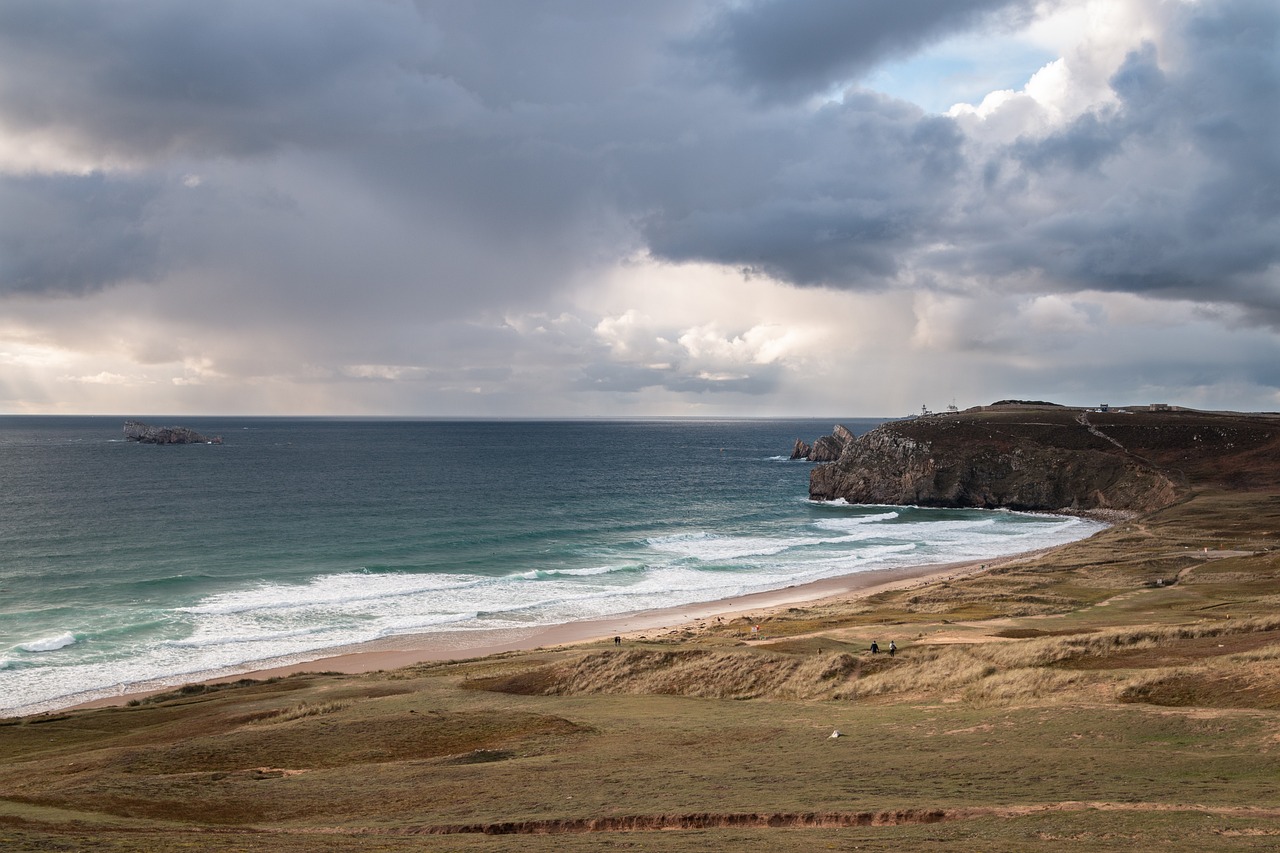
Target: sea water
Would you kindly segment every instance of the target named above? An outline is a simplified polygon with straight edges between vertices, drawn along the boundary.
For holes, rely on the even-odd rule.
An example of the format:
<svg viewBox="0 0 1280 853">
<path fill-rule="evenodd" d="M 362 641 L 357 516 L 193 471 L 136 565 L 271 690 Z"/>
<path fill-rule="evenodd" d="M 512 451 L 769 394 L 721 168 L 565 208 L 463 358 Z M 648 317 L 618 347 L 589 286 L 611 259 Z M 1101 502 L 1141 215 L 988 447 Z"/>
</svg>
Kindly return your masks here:
<svg viewBox="0 0 1280 853">
<path fill-rule="evenodd" d="M 0 713 L 28 713 L 150 686 L 317 658 L 336 647 L 410 633 L 526 628 L 724 598 L 867 570 L 993 557 L 1068 542 L 1100 528 L 1082 519 L 995 511 L 945 510 L 810 502 L 806 497 L 810 464 L 786 459 L 794 440 L 830 433 L 832 420 L 701 420 L 493 422 L 187 418 L 178 423 L 224 439 L 221 445 L 152 446 L 123 441 L 120 418 L 0 417 Z M 841 421 L 859 435 L 881 421 L 850 419 Z"/>
</svg>

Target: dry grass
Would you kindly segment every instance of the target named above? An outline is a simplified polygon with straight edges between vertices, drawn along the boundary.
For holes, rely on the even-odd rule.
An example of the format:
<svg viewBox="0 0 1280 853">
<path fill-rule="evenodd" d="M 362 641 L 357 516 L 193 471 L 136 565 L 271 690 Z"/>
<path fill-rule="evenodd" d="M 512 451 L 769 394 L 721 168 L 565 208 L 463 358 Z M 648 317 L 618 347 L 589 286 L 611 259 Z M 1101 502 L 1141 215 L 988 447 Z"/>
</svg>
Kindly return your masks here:
<svg viewBox="0 0 1280 853">
<path fill-rule="evenodd" d="M 965 687 L 996 674 L 999 670 L 989 662 L 976 657 L 966 646 L 924 648 L 909 655 L 904 653 L 896 666 L 845 685 L 839 698 L 854 699 L 901 694 L 917 696 L 945 696 L 960 688 Z"/>
<path fill-rule="evenodd" d="M 1120 702 L 1137 702 L 1174 707 L 1280 710 L 1280 685 L 1276 681 L 1273 666 L 1262 668 L 1253 662 L 1244 664 L 1172 668 L 1157 670 L 1134 679 L 1123 685 L 1115 694 Z"/>
<path fill-rule="evenodd" d="M 639 649 L 589 655 L 558 673 L 545 692 L 563 695 L 603 694 L 640 694 L 677 695 L 716 699 L 805 699 L 832 698 L 849 678 L 856 677 L 862 668 L 861 659 L 847 653 L 801 656 L 748 650 L 718 651 L 688 650 L 665 651 Z"/>
<path fill-rule="evenodd" d="M 1046 591 L 1044 580 L 1037 578 L 1002 578 L 996 574 L 955 584 L 943 583 L 901 598 L 901 605 L 907 612 L 931 614 L 951 614 L 964 609 L 981 609 L 993 615 L 1017 617 L 1067 612 L 1080 604 L 1078 599 L 1055 592 Z"/>
<path fill-rule="evenodd" d="M 964 700 L 977 707 L 1007 707 L 1018 705 L 1039 704 L 1047 701 L 1060 702 L 1068 698 L 1078 698 L 1077 688 L 1089 680 L 1079 673 L 1066 673 L 1040 669 L 1019 669 L 994 673 L 967 686 L 963 695 Z"/>
<path fill-rule="evenodd" d="M 1280 617 L 1257 617 L 1246 619 L 1205 622 L 1180 626 L 1145 626 L 1134 628 L 1107 629 L 1085 634 L 1031 639 L 1021 643 L 995 644 L 983 647 L 982 654 L 991 660 L 1004 666 L 1041 666 L 1086 658 L 1103 658 L 1120 651 L 1142 648 L 1167 647 L 1182 641 L 1233 636 L 1266 634 L 1280 630 Z"/>
<path fill-rule="evenodd" d="M 0 725 L 0 848 L 16 850 L 522 850 L 893 849 L 1265 849 L 1276 837 L 1280 624 L 1274 615 L 1280 553 L 1272 551 L 1280 525 L 1280 499 L 1239 494 L 1203 496 L 1154 516 L 1121 523 L 1096 538 L 980 576 L 885 594 L 849 606 L 836 602 L 789 609 L 766 619 L 775 642 L 733 645 L 730 636 L 699 636 L 625 648 L 545 650 L 354 677 L 314 674 L 267 682 L 184 688 L 130 707 L 32 717 Z M 950 814 L 955 820 L 926 826 L 733 829 L 737 816 L 864 812 Z M 691 815 L 721 829 L 579 835 L 419 837 L 416 833 L 445 825 L 657 826 Z M 895 658 L 866 652 L 870 638 L 894 636 L 903 647 Z M 1070 805 L 1080 799 L 1108 803 L 1110 811 Z M 1013 615 L 1063 607 L 1055 617 Z M 974 817 L 996 807 L 1000 818 Z"/>
<path fill-rule="evenodd" d="M 1269 644 L 1257 649 L 1241 653 L 1229 655 L 1227 659 L 1233 663 L 1247 663 L 1276 660 L 1280 659 L 1280 644 Z"/>
<path fill-rule="evenodd" d="M 267 722 L 278 723 L 287 722 L 303 718 L 335 713 L 347 707 L 349 703 L 337 701 L 329 701 L 316 704 L 305 702 L 290 708 L 264 712 L 262 716 L 256 718 L 253 722 Z"/>
<path fill-rule="evenodd" d="M 587 654 L 568 662 L 468 682 L 468 687 L 524 695 L 675 695 L 714 699 L 867 699 L 880 697 L 953 698 L 984 704 L 1058 701 L 1107 677 L 1082 673 L 1166 667 L 1170 660 L 1207 660 L 1275 648 L 1280 616 L 1168 626 L 1145 626 L 1030 638 L 1014 642 L 914 646 L 893 658 L 861 652 L 826 653 L 796 640 L 764 647 L 723 649 L 634 649 Z"/>
</svg>

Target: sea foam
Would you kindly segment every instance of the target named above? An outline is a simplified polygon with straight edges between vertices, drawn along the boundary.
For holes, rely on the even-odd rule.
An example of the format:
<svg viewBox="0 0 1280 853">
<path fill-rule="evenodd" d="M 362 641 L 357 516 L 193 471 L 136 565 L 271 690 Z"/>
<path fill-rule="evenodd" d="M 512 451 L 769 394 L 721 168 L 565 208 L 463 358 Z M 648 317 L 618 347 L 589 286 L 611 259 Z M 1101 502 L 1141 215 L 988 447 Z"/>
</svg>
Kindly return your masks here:
<svg viewBox="0 0 1280 853">
<path fill-rule="evenodd" d="M 46 637 L 22 643 L 17 644 L 16 649 L 27 652 L 45 652 L 58 650 L 75 644 L 78 640 L 73 633 L 69 631 L 55 636 Z"/>
</svg>

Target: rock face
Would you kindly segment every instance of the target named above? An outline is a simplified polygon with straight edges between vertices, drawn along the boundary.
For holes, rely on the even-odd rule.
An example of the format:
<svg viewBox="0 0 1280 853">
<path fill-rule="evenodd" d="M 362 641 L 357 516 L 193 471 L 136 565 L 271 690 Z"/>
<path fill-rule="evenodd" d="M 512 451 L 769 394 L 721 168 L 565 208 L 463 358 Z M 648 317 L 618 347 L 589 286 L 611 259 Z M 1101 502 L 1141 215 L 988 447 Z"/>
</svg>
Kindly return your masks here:
<svg viewBox="0 0 1280 853">
<path fill-rule="evenodd" d="M 837 424 L 834 428 L 832 435 L 819 437 L 812 446 L 797 438 L 797 442 L 789 459 L 795 460 L 802 459 L 812 462 L 833 462 L 840 458 L 846 447 L 857 439 L 852 432 L 843 426 Z"/>
<path fill-rule="evenodd" d="M 222 444 L 221 436 L 207 437 L 185 427 L 157 427 L 135 421 L 126 421 L 122 430 L 126 440 L 150 444 Z"/>
<path fill-rule="evenodd" d="M 887 423 L 859 438 L 847 442 L 835 463 L 815 467 L 810 478 L 810 498 L 824 500 L 843 498 L 849 502 L 942 507 L 973 507 L 1049 511 L 1119 510 L 1145 512 L 1173 504 L 1195 486 L 1231 483 L 1234 487 L 1268 487 L 1280 478 L 1280 418 L 1195 412 L 1154 413 L 1121 411 L 1104 415 L 1080 409 L 1006 406 Z"/>
</svg>

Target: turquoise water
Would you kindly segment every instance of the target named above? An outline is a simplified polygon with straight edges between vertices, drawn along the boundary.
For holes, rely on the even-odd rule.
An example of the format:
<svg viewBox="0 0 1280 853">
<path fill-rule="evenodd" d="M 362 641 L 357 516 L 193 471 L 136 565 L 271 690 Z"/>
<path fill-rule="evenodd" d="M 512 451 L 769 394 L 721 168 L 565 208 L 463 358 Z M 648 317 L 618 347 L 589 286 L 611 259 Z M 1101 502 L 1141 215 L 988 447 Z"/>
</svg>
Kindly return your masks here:
<svg viewBox="0 0 1280 853">
<path fill-rule="evenodd" d="M 148 446 L 121 441 L 121 418 L 0 417 L 0 712 L 27 712 L 118 693 L 143 682 L 177 683 L 265 663 L 313 659 L 338 646 L 407 633 L 527 627 L 721 598 L 870 569 L 991 557 L 1069 541 L 1093 533 L 1099 525 L 1076 519 L 998 512 L 816 504 L 807 500 L 808 465 L 784 459 L 796 437 L 811 439 L 831 430 L 832 421 L 432 422 L 287 419 L 186 418 L 179 423 L 224 438 L 224 445 Z M 859 434 L 879 421 L 843 420 Z"/>
</svg>

